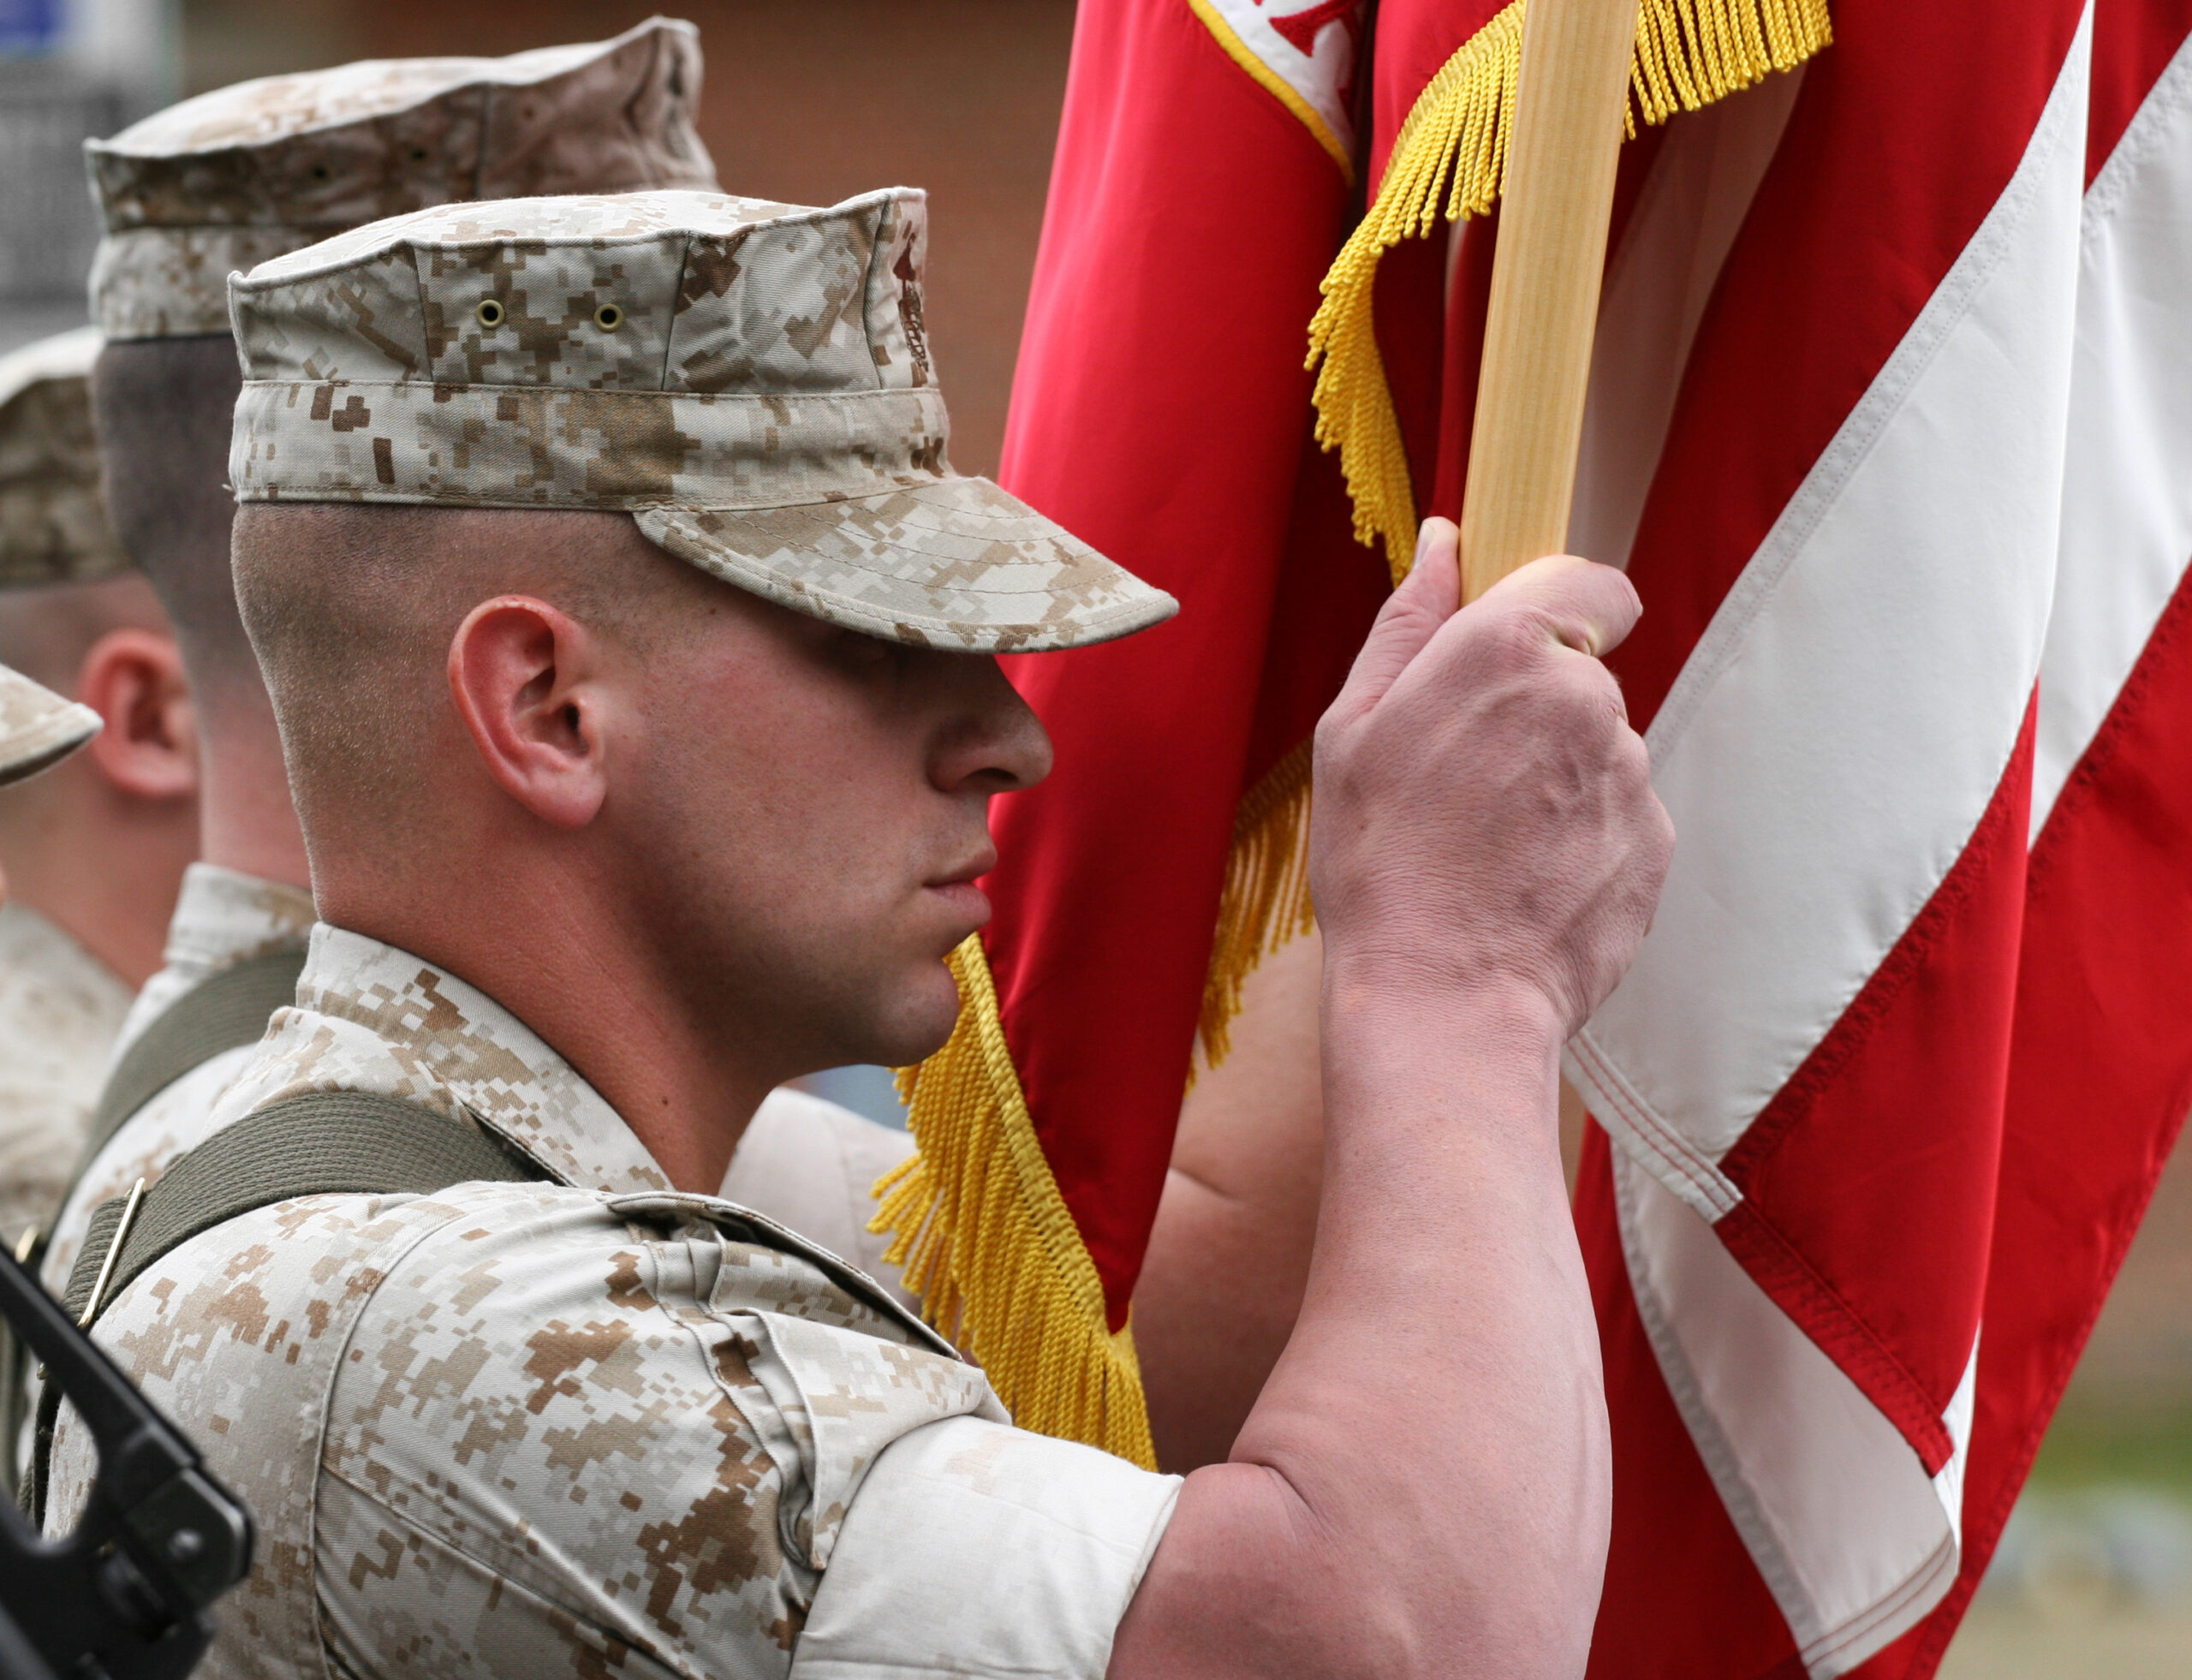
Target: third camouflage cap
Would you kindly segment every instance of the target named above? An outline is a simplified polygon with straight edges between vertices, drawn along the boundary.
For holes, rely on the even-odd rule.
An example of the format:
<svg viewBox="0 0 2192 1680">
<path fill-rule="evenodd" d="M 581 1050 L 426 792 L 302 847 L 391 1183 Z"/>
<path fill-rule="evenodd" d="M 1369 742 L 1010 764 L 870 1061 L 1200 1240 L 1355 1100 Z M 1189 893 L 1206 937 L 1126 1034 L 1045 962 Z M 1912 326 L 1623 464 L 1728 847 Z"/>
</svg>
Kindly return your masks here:
<svg viewBox="0 0 2192 1680">
<path fill-rule="evenodd" d="M 971 652 L 1033 652 L 1102 641 L 1169 618 L 1176 605 L 986 480 L 956 475 L 945 462 L 948 421 L 923 326 L 926 195 L 893 188 L 819 210 L 691 191 L 450 206 L 384 220 L 269 263 L 230 281 L 234 331 L 245 370 L 229 459 L 240 501 L 308 500 L 628 510 L 652 541 L 715 575 L 798 611 L 887 640 Z"/>
<path fill-rule="evenodd" d="M 85 327 L 33 343 L 0 357 L 0 589 L 102 581 L 129 573 L 132 566 L 107 517 L 101 491 L 99 456 L 90 407 L 88 379 L 102 341 L 95 328 Z"/>
</svg>

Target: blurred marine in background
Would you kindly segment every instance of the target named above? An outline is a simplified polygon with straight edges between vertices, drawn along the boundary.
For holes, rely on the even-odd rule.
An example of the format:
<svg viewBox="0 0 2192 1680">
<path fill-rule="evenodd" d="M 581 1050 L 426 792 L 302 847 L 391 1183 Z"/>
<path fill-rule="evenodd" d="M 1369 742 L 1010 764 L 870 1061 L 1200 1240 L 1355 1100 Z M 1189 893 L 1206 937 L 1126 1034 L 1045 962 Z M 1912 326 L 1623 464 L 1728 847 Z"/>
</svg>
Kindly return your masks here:
<svg viewBox="0 0 2192 1680">
<path fill-rule="evenodd" d="M 0 360 L 0 659 L 51 689 L 83 702 L 108 725 L 90 751 L 32 783 L 0 790 L 0 861 L 7 902 L 0 909 L 0 1234 L 12 1247 L 51 1220 L 70 1169 L 83 1146 L 104 1070 L 134 993 L 158 964 L 163 932 L 198 838 L 192 711 L 170 624 L 151 588 L 117 542 L 99 501 L 99 468 L 86 388 L 98 337 L 90 328 L 33 343 Z"/>
</svg>

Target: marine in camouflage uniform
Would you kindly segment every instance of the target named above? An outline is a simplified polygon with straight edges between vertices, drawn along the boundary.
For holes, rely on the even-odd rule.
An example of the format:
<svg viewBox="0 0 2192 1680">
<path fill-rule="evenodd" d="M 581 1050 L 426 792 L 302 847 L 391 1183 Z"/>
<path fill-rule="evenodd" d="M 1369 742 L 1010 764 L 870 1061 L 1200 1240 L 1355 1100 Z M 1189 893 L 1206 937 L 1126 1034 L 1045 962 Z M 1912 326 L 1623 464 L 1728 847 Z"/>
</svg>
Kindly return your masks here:
<svg viewBox="0 0 2192 1680">
<path fill-rule="evenodd" d="M 459 200 L 714 185 L 712 163 L 691 122 L 702 66 L 692 26 L 656 19 L 607 42 L 539 49 L 507 57 L 375 61 L 251 81 L 194 98 L 90 147 L 92 182 L 107 227 L 91 281 L 94 313 L 110 338 L 123 344 L 228 333 L 226 276 L 373 218 Z M 139 1182 L 155 1183 L 169 1162 L 209 1135 L 216 1100 L 253 1054 L 243 1040 L 182 1066 L 209 1045 L 204 1034 L 183 1034 L 181 1061 L 146 1039 L 183 999 L 253 963 L 287 982 L 276 958 L 301 962 L 313 913 L 307 885 L 205 862 L 187 874 L 170 934 L 167 966 L 147 983 L 116 1046 L 125 1081 L 108 1092 L 105 1137 L 70 1189 L 41 1270 L 51 1288 L 64 1288 L 92 1209 Z M 764 1108 L 732 1166 L 730 1183 L 742 1198 L 872 1263 L 884 1243 L 864 1230 L 867 1187 L 910 1147 L 905 1136 L 800 1093 L 784 1092 Z M 196 606 L 234 619 L 233 599 Z M 286 789 L 244 790 L 286 803 Z M 223 726 L 209 714 L 209 741 Z"/>
<path fill-rule="evenodd" d="M 104 1068 L 131 1002 L 132 986 L 54 920 L 22 902 L 0 905 L 0 1238 L 13 1246 L 27 1231 L 49 1224 L 86 1134 Z M 0 590 L 11 601 L 127 579 L 132 570 L 108 523 L 99 497 L 98 458 L 85 381 L 99 343 L 96 331 L 86 328 L 25 347 L 0 360 Z"/>
<path fill-rule="evenodd" d="M 314 1091 L 398 1097 L 502 1138 L 553 1182 L 468 1184 L 425 1195 L 307 1195 L 252 1212 L 176 1248 L 125 1286 L 97 1333 L 156 1402 L 185 1421 L 263 1524 L 254 1573 L 228 1606 L 208 1675 L 963 1675 L 1098 1677 L 1179 1486 L 1093 1450 L 1012 1429 L 980 1373 L 841 1260 L 727 1201 L 676 1191 L 624 1120 L 556 1051 L 497 1003 L 433 962 L 347 930 L 320 926 L 291 1009 L 216 1108 L 221 1125 Z M 240 498 L 627 510 L 652 541 L 712 575 L 830 623 L 910 646 L 974 652 L 1073 647 L 1158 623 L 1175 605 L 987 481 L 955 476 L 919 312 L 926 202 L 901 188 L 816 211 L 689 191 L 458 206 L 402 216 L 265 265 L 231 285 L 247 378 L 230 473 Z M 50 1528 L 63 1524 L 88 1486 L 87 1445 L 64 1417 L 54 1457 Z"/>
</svg>

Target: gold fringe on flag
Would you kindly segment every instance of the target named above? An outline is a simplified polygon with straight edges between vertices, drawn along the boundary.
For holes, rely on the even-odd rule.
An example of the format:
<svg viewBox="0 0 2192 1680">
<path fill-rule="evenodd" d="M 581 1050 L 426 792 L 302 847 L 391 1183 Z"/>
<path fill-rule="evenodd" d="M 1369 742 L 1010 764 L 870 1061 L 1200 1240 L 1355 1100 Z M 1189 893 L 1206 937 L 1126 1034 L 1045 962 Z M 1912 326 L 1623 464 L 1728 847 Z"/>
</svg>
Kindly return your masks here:
<svg viewBox="0 0 2192 1680">
<path fill-rule="evenodd" d="M 1238 807 L 1199 1022 L 1198 1043 L 1202 1065 L 1215 1068 L 1230 1053 L 1230 1026 L 1242 1007 L 1243 985 L 1265 958 L 1315 925 L 1308 879 L 1307 837 L 1312 795 L 1313 739 L 1305 739 L 1266 773 Z"/>
<path fill-rule="evenodd" d="M 1375 198 L 1322 282 L 1323 301 L 1311 324 L 1308 367 L 1316 372 L 1317 441 L 1326 449 L 1337 448 L 1354 507 L 1355 537 L 1367 545 L 1382 539 L 1396 584 L 1405 575 L 1414 547 L 1417 511 L 1409 468 L 1375 335 L 1372 297 L 1381 255 L 1403 239 L 1427 235 L 1441 216 L 1450 222 L 1485 213 L 1498 198 L 1503 179 L 1521 54 L 1526 0 L 1512 0 L 1451 57 L 1424 88 L 1402 128 Z M 1655 125 L 1680 110 L 1696 110 L 1810 58 L 1832 39 L 1826 0 L 1641 0 L 1624 132 L 1634 136 L 1638 118 Z"/>
<path fill-rule="evenodd" d="M 1100 1447 L 1147 1469 L 1156 1463 L 1130 1326 L 1110 1331 L 1100 1279 L 1038 1141 L 1003 1031 L 994 982 L 978 934 L 968 938 L 948 959 L 961 991 L 962 1011 L 950 1040 L 927 1061 L 898 1073 L 918 1152 L 875 1184 L 879 1207 L 870 1230 L 896 1233 L 885 1257 L 922 1299 L 924 1315 L 982 1364 L 998 1396 L 1021 1427 Z"/>
</svg>

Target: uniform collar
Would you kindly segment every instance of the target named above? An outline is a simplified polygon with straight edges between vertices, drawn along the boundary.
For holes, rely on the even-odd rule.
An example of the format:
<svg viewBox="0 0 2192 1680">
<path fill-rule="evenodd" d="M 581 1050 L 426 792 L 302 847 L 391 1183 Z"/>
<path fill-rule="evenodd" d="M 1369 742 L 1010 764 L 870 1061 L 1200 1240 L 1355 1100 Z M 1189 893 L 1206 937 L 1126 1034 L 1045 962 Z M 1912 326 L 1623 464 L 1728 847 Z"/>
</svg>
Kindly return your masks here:
<svg viewBox="0 0 2192 1680">
<path fill-rule="evenodd" d="M 294 886 L 201 862 L 187 868 L 170 926 L 162 968 L 148 980 L 126 1018 L 115 1051 L 118 1055 L 182 995 L 203 981 L 240 963 L 274 953 L 304 950 L 314 918 L 310 893 Z"/>
<path fill-rule="evenodd" d="M 471 1114 L 571 1185 L 618 1194 L 668 1190 L 669 1179 L 610 1104 L 559 1055 L 500 1004 L 448 971 L 396 947 L 322 923 L 313 927 L 295 1008 L 276 1014 L 262 1053 L 222 1105 L 236 1115 L 306 1090 L 338 1088 L 380 1093 Z"/>
</svg>

